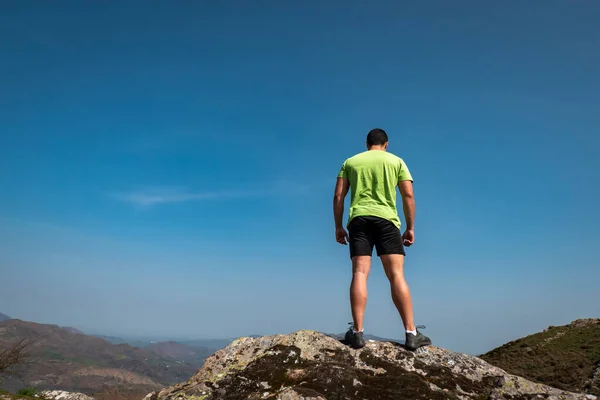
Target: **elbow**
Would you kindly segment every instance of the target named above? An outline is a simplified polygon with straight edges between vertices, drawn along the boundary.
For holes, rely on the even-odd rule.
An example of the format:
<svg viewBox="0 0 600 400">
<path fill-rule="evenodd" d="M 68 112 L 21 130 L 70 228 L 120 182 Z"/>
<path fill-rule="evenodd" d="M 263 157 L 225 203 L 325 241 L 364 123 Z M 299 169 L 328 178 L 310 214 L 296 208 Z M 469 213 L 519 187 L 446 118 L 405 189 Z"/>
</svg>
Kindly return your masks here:
<svg viewBox="0 0 600 400">
<path fill-rule="evenodd" d="M 344 202 L 344 197 L 346 197 L 339 194 L 335 194 L 334 197 L 334 203 L 339 204 Z"/>
<path fill-rule="evenodd" d="M 408 201 L 414 201 L 414 197 L 413 193 L 406 193 L 402 195 L 402 197 L 403 201 L 407 202 Z"/>
</svg>

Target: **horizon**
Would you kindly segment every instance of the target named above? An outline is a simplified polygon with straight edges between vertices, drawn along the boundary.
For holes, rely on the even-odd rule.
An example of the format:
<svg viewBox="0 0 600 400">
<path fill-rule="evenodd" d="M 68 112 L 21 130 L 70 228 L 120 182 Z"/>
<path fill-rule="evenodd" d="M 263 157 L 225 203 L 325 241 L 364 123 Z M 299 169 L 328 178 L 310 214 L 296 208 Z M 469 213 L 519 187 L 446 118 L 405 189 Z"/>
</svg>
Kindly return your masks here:
<svg viewBox="0 0 600 400">
<path fill-rule="evenodd" d="M 136 341 L 152 343 L 163 343 L 172 341 L 186 345 L 186 343 L 195 341 L 204 342 L 216 341 L 220 342 L 227 341 L 233 341 L 242 337 L 259 337 L 267 335 L 250 334 L 246 334 L 238 336 L 224 337 L 191 337 L 193 336 L 182 337 L 165 335 L 131 335 L 109 334 L 101 332 L 86 332 L 81 330 L 76 327 L 66 325 L 48 324 L 56 326 L 60 328 L 74 328 L 78 330 L 83 334 L 94 337 L 120 339 L 131 346 L 137 347 Z M 565 326 L 577 320 L 573 320 L 568 323 L 563 325 L 550 325 L 538 331 L 528 333 L 520 337 L 516 337 L 500 344 L 500 346 L 528 336 L 540 333 L 551 326 L 555 328 L 559 326 Z M 405 341 L 400 338 L 384 337 L 371 333 L 367 333 L 365 337 L 369 340 L 374 337 L 378 340 L 390 340 L 403 343 Z M 319 332 L 326 335 L 337 335 L 343 338 L 344 332 Z M 28 323 L 43 324 L 35 321 L 26 321 L 16 317 L 9 316 L 11 320 L 18 320 Z M 477 356 L 488 352 L 496 348 L 496 347 L 477 353 L 466 353 L 470 355 Z M 600 319 L 597 317 L 583 317 L 577 319 Z M 290 332 L 279 332 L 271 334 L 290 334 L 296 331 Z"/>
<path fill-rule="evenodd" d="M 522 336 L 578 319 L 600 316 L 600 276 L 595 249 L 599 248 L 600 144 L 600 52 L 600 3 L 589 0 L 578 3 L 550 2 L 525 4 L 515 1 L 417 4 L 382 1 L 366 5 L 341 2 L 287 4 L 269 1 L 260 4 L 172 3 L 153 2 L 83 3 L 73 0 L 32 5 L 8 0 L 0 17 L 0 48 L 5 60 L 0 66 L 0 252 L 0 311 L 24 320 L 68 326 L 112 336 L 149 334 L 213 339 L 311 330 L 342 333 L 351 319 L 348 292 L 352 272 L 347 247 L 335 243 L 332 203 L 336 175 L 345 159 L 364 150 L 368 130 L 382 127 L 390 137 L 388 151 L 404 159 L 413 176 L 416 204 L 416 242 L 407 251 L 405 274 L 413 296 L 416 321 L 437 346 L 476 355 Z M 373 258 L 364 333 L 393 339 L 404 335 L 379 259 Z"/>
</svg>

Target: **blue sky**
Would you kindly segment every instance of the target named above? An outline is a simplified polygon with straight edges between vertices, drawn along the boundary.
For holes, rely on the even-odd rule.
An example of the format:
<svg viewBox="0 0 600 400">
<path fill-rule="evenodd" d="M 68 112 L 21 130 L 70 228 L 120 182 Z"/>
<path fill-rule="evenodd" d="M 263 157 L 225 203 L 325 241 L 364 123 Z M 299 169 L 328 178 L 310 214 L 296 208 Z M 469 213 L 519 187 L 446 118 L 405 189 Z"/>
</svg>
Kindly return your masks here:
<svg viewBox="0 0 600 400">
<path fill-rule="evenodd" d="M 600 93 L 600 3 L 589 1 L 432 2 L 416 4 L 401 2 L 176 2 L 4 2 L 0 25 L 0 311 L 21 319 L 75 326 L 90 333 L 201 338 L 288 332 L 303 328 L 340 333 L 351 319 L 348 302 L 350 270 L 347 248 L 335 243 L 331 202 L 336 175 L 344 159 L 363 150 L 366 133 L 375 126 L 388 130 L 391 151 L 404 159 L 414 176 L 417 205 L 416 244 L 407 252 L 406 273 L 413 295 L 417 320 L 438 345 L 475 354 L 526 334 L 581 317 L 600 317 L 600 273 L 595 252 L 600 246 L 598 229 Z M 365 326 L 370 333 L 400 338 L 403 331 L 378 260 L 374 260 Z"/>
</svg>

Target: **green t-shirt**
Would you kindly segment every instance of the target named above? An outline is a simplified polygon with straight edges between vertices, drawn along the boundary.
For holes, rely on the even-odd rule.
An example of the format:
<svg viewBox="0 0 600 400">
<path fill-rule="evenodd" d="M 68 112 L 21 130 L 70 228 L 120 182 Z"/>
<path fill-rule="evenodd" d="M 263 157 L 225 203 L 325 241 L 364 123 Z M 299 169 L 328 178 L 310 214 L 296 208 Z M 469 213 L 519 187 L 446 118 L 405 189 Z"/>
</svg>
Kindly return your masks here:
<svg viewBox="0 0 600 400">
<path fill-rule="evenodd" d="M 360 153 L 346 160 L 343 164 L 338 176 L 349 180 L 351 192 L 351 202 L 348 223 L 357 216 L 374 216 L 386 219 L 392 222 L 399 228 L 401 224 L 396 207 L 396 188 L 400 181 L 413 180 L 408 168 L 402 159 L 388 152 L 379 150 L 373 150 Z"/>
</svg>

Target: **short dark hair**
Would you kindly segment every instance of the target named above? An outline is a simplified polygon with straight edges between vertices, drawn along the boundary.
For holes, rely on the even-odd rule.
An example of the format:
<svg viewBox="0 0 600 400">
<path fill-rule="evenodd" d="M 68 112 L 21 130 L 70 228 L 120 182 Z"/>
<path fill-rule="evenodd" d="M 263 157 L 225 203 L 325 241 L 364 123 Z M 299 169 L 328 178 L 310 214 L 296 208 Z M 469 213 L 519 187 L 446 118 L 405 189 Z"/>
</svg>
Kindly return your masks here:
<svg viewBox="0 0 600 400">
<path fill-rule="evenodd" d="M 375 128 L 370 131 L 367 136 L 367 144 L 369 147 L 375 145 L 383 145 L 388 142 L 388 138 L 387 134 L 383 129 Z"/>
</svg>

